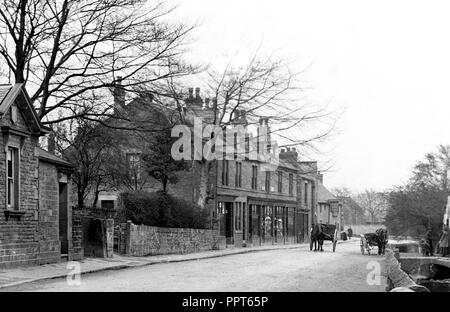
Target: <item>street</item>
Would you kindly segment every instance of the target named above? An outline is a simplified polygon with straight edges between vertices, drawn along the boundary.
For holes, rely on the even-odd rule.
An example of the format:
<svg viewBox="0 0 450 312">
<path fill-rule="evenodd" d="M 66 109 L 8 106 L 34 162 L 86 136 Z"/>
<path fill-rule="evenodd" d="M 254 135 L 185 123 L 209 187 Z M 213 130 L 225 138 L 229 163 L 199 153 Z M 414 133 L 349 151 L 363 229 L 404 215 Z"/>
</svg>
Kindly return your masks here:
<svg viewBox="0 0 450 312">
<path fill-rule="evenodd" d="M 117 291 L 190 291 L 271 291 L 304 292 L 312 291 L 337 292 L 341 291 L 346 292 L 358 291 L 369 292 L 385 292 L 386 281 L 383 275 L 380 279 L 380 283 L 367 283 L 367 276 L 379 262 L 382 275 L 384 271 L 384 258 L 377 255 L 361 255 L 358 238 L 338 244 L 335 253 L 331 252 L 331 242 L 324 242 L 324 252 L 309 252 L 309 246 L 303 245 L 298 248 L 255 252 L 202 260 L 163 264 L 114 271 L 106 271 L 83 275 L 79 286 L 70 285 L 63 278 L 25 284 L 4 289 L 1 291 L 98 291 L 102 292 Z"/>
</svg>

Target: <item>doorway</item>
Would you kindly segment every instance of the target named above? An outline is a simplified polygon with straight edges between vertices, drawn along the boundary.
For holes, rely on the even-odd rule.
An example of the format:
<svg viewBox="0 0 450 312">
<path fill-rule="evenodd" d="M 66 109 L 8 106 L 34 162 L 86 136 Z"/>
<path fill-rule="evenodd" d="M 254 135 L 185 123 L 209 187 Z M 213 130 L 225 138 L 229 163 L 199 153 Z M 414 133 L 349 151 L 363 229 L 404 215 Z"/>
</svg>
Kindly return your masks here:
<svg viewBox="0 0 450 312">
<path fill-rule="evenodd" d="M 226 245 L 230 245 L 234 244 L 233 229 L 233 221 L 234 217 L 233 210 L 233 203 L 231 202 L 225 202 L 225 229 Z"/>
<path fill-rule="evenodd" d="M 61 253 L 61 257 L 67 257 L 68 253 L 68 200 L 67 183 L 59 183 L 59 234 Z"/>
</svg>

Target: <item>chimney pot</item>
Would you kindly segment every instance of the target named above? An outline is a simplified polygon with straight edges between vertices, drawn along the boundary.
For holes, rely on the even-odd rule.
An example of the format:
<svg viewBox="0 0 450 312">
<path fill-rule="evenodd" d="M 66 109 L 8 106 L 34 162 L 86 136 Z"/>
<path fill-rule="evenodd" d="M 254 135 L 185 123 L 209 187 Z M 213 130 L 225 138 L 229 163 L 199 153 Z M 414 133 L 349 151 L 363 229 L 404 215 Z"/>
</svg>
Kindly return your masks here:
<svg viewBox="0 0 450 312">
<path fill-rule="evenodd" d="M 119 75 L 116 80 L 116 81 L 113 82 L 114 87 L 113 90 L 114 103 L 114 107 L 115 113 L 121 107 L 125 107 L 125 91 L 122 85 L 123 78 Z"/>
</svg>

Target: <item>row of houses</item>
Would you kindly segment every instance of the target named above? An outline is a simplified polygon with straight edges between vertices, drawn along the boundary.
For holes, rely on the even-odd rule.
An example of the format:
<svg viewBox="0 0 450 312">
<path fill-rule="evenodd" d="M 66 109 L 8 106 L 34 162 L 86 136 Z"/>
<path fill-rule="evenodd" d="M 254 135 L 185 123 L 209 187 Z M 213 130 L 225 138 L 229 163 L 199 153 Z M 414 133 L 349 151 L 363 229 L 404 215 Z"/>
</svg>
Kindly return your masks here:
<svg viewBox="0 0 450 312">
<path fill-rule="evenodd" d="M 275 244 L 299 243 L 308 241 L 309 230 L 314 222 L 318 222 L 336 225 L 343 230 L 342 201 L 329 192 L 323 184 L 323 175 L 318 171 L 317 162 L 301 160 L 295 148 L 282 148 L 279 154 L 278 166 L 270 171 L 264 170 L 266 163 L 248 158 L 240 159 L 227 159 L 212 161 L 207 164 L 213 168 L 208 171 L 207 181 L 202 181 L 203 164 L 194 161 L 189 171 L 179 173 L 177 183 L 168 186 L 169 193 L 184 199 L 189 199 L 195 203 L 199 202 L 202 192 L 202 183 L 207 184 L 207 199 L 205 207 L 211 212 L 211 229 L 216 229 L 226 240 L 227 245 L 236 247 Z M 168 107 L 155 108 L 159 105 L 148 105 L 152 99 L 147 95 L 138 97 L 125 105 L 125 97 L 118 84 L 115 94 L 115 111 L 127 116 L 133 121 L 137 113 L 145 120 L 171 118 L 177 115 Z M 202 98 L 200 88 L 190 88 L 183 109 L 183 121 L 192 127 L 194 118 L 200 118 L 206 124 L 214 122 L 216 99 Z M 118 195 L 122 190 L 118 189 L 99 193 L 98 198 L 102 207 L 117 207 Z M 128 139 L 133 134 L 128 134 L 126 141 L 121 147 L 122 152 L 130 154 L 135 161 L 139 156 L 139 146 L 143 145 L 138 141 Z M 242 126 L 246 128 L 249 124 L 245 111 L 236 110 L 229 127 Z M 270 118 L 260 118 L 259 125 L 269 129 L 264 146 L 269 147 L 273 145 L 270 134 Z M 155 191 L 161 186 L 143 173 L 139 177 L 147 182 L 144 190 Z"/>
<path fill-rule="evenodd" d="M 271 171 L 264 171 L 262 161 L 246 159 L 218 160 L 210 162 L 207 176 L 202 175 L 203 170 L 201 162 L 192 162 L 190 170 L 180 172 L 178 182 L 169 186 L 169 193 L 197 203 L 203 195 L 201 186 L 207 185 L 207 195 L 205 207 L 210 212 L 211 218 L 210 228 L 218 231 L 225 239 L 226 245 L 240 247 L 273 244 L 293 244 L 307 241 L 312 224 L 316 222 L 334 224 L 342 230 L 342 203 L 324 187 L 322 175 L 318 171 L 317 162 L 302 161 L 293 147 L 280 150 L 278 167 Z M 83 258 L 83 252 L 78 249 L 80 238 L 74 234 L 73 214 L 71 196 L 73 192 L 71 178 L 74 168 L 70 163 L 39 147 L 39 138 L 49 134 L 51 130 L 42 125 L 22 84 L 0 86 L 0 125 L 2 132 L 0 144 L 5 153 L 0 153 L 0 199 L 3 203 L 3 211 L 0 215 L 0 267 L 49 263 Z M 116 114 L 128 114 L 127 122 L 136 122 L 152 127 L 165 119 L 175 116 L 169 107 L 160 108 L 156 105 L 151 105 L 152 97 L 147 95 L 138 97 L 125 105 L 123 90 L 117 89 L 114 93 L 115 110 Z M 214 102 L 200 97 L 200 91 L 197 87 L 195 94 L 191 88 L 183 110 L 187 121 L 194 117 L 210 120 L 214 117 L 213 108 Z M 122 132 L 123 141 L 118 145 L 129 161 L 139 160 L 142 145 L 138 138 L 125 130 L 113 130 Z M 118 209 L 118 196 L 122 189 L 116 188 L 97 194 L 101 207 Z M 155 190 L 158 186 L 142 173 L 134 178 L 149 180 L 144 189 Z M 241 112 L 237 121 L 246 124 L 245 113 Z M 269 125 L 269 120 L 265 117 L 259 124 Z"/>
</svg>

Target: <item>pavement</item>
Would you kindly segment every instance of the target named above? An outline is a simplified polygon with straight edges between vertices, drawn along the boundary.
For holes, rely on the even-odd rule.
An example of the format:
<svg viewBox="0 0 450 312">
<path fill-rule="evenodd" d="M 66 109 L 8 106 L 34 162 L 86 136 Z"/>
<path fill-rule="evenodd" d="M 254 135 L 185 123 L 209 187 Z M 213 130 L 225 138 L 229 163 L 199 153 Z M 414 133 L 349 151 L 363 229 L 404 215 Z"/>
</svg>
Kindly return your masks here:
<svg viewBox="0 0 450 312">
<path fill-rule="evenodd" d="M 165 255 L 142 257 L 130 257 L 114 254 L 114 258 L 86 258 L 78 262 L 81 274 L 85 274 L 99 272 L 109 270 L 119 270 L 127 268 L 132 268 L 164 263 L 171 263 L 206 259 L 240 254 L 283 249 L 308 249 L 310 244 L 293 244 L 289 245 L 276 245 L 252 247 L 235 248 L 231 248 L 187 254 Z M 69 273 L 73 270 L 73 262 L 61 262 L 59 263 L 6 269 L 0 270 L 0 289 L 38 281 L 67 277 Z M 338 243 L 345 243 L 345 241 L 338 241 Z"/>
</svg>

